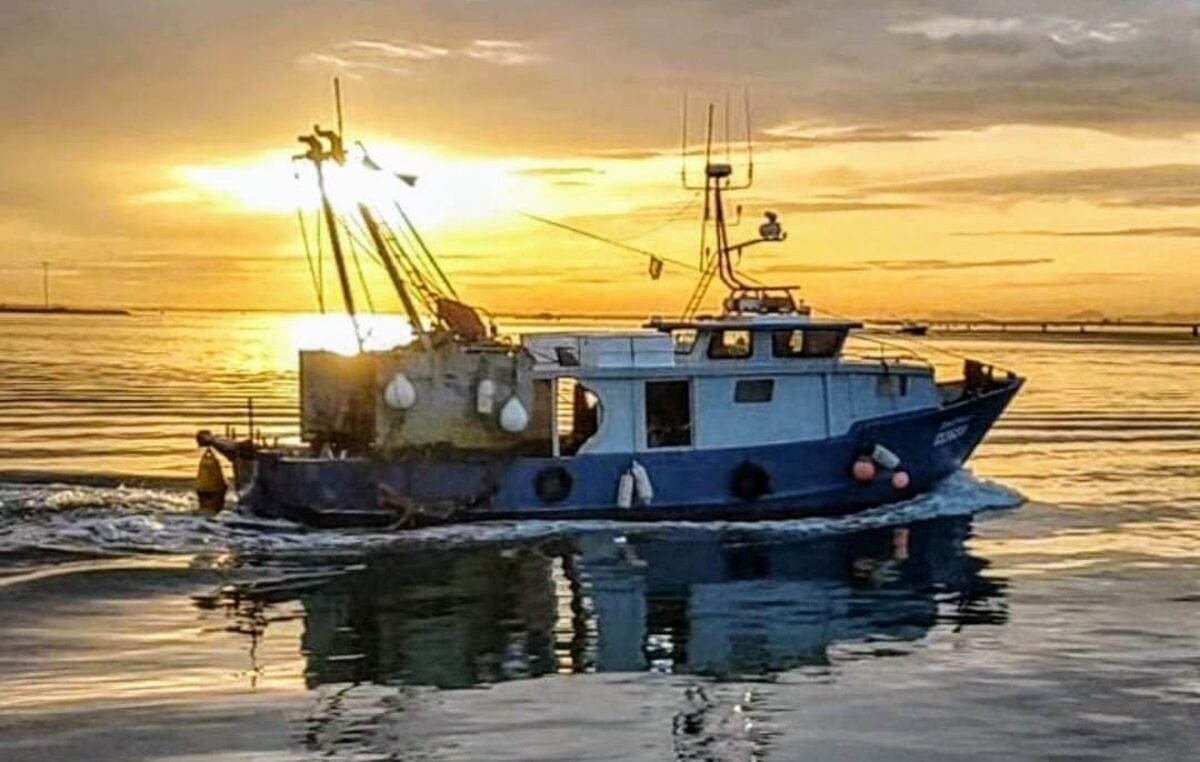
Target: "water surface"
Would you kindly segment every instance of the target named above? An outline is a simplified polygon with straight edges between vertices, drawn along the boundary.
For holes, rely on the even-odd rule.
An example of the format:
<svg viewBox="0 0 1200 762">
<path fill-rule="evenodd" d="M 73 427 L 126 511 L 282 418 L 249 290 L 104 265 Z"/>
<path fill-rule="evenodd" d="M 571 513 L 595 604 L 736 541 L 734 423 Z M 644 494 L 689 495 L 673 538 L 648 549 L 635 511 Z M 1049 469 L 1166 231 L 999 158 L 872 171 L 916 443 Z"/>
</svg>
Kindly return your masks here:
<svg viewBox="0 0 1200 762">
<path fill-rule="evenodd" d="M 408 533 L 318 532 L 195 515 L 191 495 L 160 482 L 187 479 L 195 468 L 194 430 L 244 424 L 246 397 L 271 436 L 294 437 L 294 349 L 317 327 L 294 316 L 185 314 L 120 317 L 0 317 L 0 531 L 0 760 L 681 760 L 1194 759 L 1200 733 L 1200 347 L 987 339 L 931 341 L 948 368 L 962 352 L 984 356 L 1027 373 L 1031 382 L 965 473 L 926 498 L 841 519 L 701 526 L 545 523 L 482 525 Z"/>
</svg>

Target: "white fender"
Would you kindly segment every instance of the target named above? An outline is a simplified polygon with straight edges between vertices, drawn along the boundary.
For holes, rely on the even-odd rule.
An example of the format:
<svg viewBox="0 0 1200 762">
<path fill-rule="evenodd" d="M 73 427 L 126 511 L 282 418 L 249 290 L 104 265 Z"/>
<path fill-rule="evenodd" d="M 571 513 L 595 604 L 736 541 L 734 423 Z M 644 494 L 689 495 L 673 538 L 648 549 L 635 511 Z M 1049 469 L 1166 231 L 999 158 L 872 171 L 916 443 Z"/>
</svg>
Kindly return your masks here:
<svg viewBox="0 0 1200 762">
<path fill-rule="evenodd" d="M 397 373 L 387 385 L 384 391 L 384 400 L 388 407 L 397 410 L 407 410 L 415 404 L 417 397 L 416 389 L 404 373 Z"/>
<path fill-rule="evenodd" d="M 630 470 L 634 483 L 636 494 L 640 502 L 644 505 L 648 505 L 652 502 L 654 495 L 653 487 L 648 473 L 642 464 L 635 460 L 631 465 Z"/>
<path fill-rule="evenodd" d="M 500 427 L 506 432 L 515 434 L 524 431 L 529 423 L 529 414 L 516 396 L 512 396 L 505 404 L 501 410 L 499 418 Z"/>
<path fill-rule="evenodd" d="M 872 453 L 872 459 L 880 466 L 886 469 L 896 469 L 901 463 L 901 459 L 896 453 L 881 445 L 876 445 Z"/>
<path fill-rule="evenodd" d="M 624 509 L 631 508 L 633 504 L 634 488 L 634 477 L 628 470 L 621 475 L 618 482 L 617 499 L 617 507 Z"/>
<path fill-rule="evenodd" d="M 477 388 L 476 407 L 478 414 L 488 416 L 493 413 L 495 404 L 496 384 L 490 379 L 483 379 L 479 384 Z"/>
</svg>

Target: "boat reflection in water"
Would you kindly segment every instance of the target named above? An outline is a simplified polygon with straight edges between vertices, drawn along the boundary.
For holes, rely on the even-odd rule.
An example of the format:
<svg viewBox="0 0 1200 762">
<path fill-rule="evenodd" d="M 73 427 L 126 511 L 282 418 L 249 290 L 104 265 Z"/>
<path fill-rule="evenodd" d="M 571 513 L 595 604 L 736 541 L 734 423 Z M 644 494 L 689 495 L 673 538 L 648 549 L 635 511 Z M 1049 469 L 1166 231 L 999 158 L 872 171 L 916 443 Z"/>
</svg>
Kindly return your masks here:
<svg viewBox="0 0 1200 762">
<path fill-rule="evenodd" d="M 933 627 L 1005 622 L 1004 582 L 982 575 L 986 562 L 965 552 L 970 519 L 940 519 L 911 525 L 818 539 L 754 532 L 679 529 L 628 536 L 594 531 L 533 542 L 405 549 L 369 560 L 365 568 L 304 589 L 226 590 L 223 604 L 245 624 L 270 621 L 263 611 L 283 598 L 300 600 L 305 623 L 302 644 L 310 687 L 334 683 L 377 683 L 464 687 L 560 672 L 663 671 L 731 678 L 766 676 L 792 668 L 829 665 L 834 647 L 849 647 L 844 656 L 891 654 L 926 635 Z"/>
</svg>

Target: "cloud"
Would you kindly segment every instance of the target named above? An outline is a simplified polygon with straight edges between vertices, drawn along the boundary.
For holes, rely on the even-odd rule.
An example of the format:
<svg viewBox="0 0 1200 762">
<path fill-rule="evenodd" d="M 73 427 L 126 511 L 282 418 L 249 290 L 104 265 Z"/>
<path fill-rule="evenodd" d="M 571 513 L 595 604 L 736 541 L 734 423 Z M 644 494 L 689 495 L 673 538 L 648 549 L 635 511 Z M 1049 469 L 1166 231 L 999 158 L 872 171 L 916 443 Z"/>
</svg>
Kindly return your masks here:
<svg viewBox="0 0 1200 762">
<path fill-rule="evenodd" d="M 475 40 L 460 50 L 461 55 L 474 59 L 498 65 L 506 66 L 526 64 L 542 60 L 543 56 L 529 52 L 524 43 L 507 40 Z"/>
<path fill-rule="evenodd" d="M 938 16 L 917 21 L 895 24 L 888 27 L 888 31 L 895 34 L 920 36 L 933 41 L 950 41 L 960 38 L 1017 36 L 1022 35 L 1047 38 L 1060 45 L 1073 46 L 1089 42 L 1112 44 L 1132 41 L 1141 35 L 1144 22 L 1135 19 L 1100 22 L 1094 22 L 1083 19 L 1060 17 L 1046 17 L 1038 18 Z"/>
<path fill-rule="evenodd" d="M 1095 24 L 1083 20 L 1058 18 L 1047 20 L 1044 25 L 1047 34 L 1051 39 L 1060 44 L 1070 46 L 1086 42 L 1094 42 L 1112 44 L 1131 41 L 1141 35 L 1143 22 L 1136 20 L 1107 22 Z"/>
<path fill-rule="evenodd" d="M 1151 166 L 1034 171 L 1006 174 L 946 178 L 876 185 L 863 189 L 875 193 L 926 194 L 983 198 L 1057 198 L 1086 199 L 1103 206 L 1122 207 L 1183 207 L 1200 206 L 1200 164 L 1167 164 Z"/>
<path fill-rule="evenodd" d="M 834 265 L 787 263 L 782 263 L 768 266 L 752 268 L 754 273 L 767 274 L 825 274 L 859 272 L 867 271 L 873 268 L 861 265 Z"/>
<path fill-rule="evenodd" d="M 957 16 L 940 16 L 912 22 L 894 24 L 888 27 L 888 31 L 897 34 L 919 35 L 934 40 L 944 40 L 956 37 L 988 36 L 1009 34 L 1023 30 L 1025 23 L 1019 18 L 973 18 Z"/>
<path fill-rule="evenodd" d="M 983 237 L 1012 235 L 1017 236 L 1038 236 L 1071 238 L 1114 237 L 1200 237 L 1200 226 L 1166 226 L 1164 227 L 1145 227 L 1099 230 L 1025 230 L 966 232 L 955 233 L 960 236 Z"/>
<path fill-rule="evenodd" d="M 529 51 L 525 43 L 513 40 L 477 39 L 457 48 L 417 42 L 353 39 L 339 42 L 333 46 L 333 52 L 314 52 L 300 57 L 300 63 L 321 65 L 348 71 L 373 70 L 404 74 L 409 73 L 412 66 L 457 58 L 478 61 L 499 66 L 518 66 L 543 60 L 543 55 Z"/>
<path fill-rule="evenodd" d="M 420 43 L 393 43 L 370 40 L 351 40 L 340 43 L 336 46 L 338 50 L 375 54 L 383 57 L 409 60 L 424 61 L 435 60 L 450 55 L 451 51 L 446 48 Z"/>
<path fill-rule="evenodd" d="M 626 160 L 635 161 L 658 158 L 664 156 L 678 156 L 678 149 L 662 149 L 602 149 L 585 151 L 584 155 L 591 157 L 619 160 Z"/>
<path fill-rule="evenodd" d="M 1053 263 L 1054 259 L 1044 258 L 1029 258 L 1025 259 L 1002 259 L 977 261 L 965 260 L 927 259 L 901 260 L 897 259 L 889 260 L 871 260 L 866 263 L 881 270 L 896 271 L 929 271 L 995 268 L 1022 267 Z"/>
<path fill-rule="evenodd" d="M 898 131 L 875 127 L 838 127 L 804 128 L 786 125 L 765 129 L 758 140 L 772 145 L 801 146 L 832 144 L 877 143 L 897 143 L 922 142 L 936 140 L 935 136 L 911 132 Z"/>
<path fill-rule="evenodd" d="M 781 202 L 777 203 L 765 202 L 766 206 L 780 214 L 791 213 L 830 213 L 884 211 L 911 210 L 924 208 L 923 204 L 891 202 L 845 201 L 818 201 L 816 202 Z"/>
<path fill-rule="evenodd" d="M 1115 286 L 1122 286 L 1151 280 L 1151 276 L 1145 273 L 1129 272 L 1094 272 L 1086 273 L 1067 274 L 1060 277 L 1041 280 L 1007 281 L 994 283 L 993 288 L 1012 290 L 1075 288 L 1107 288 Z"/>
<path fill-rule="evenodd" d="M 514 170 L 513 174 L 524 176 L 539 177 L 554 177 L 603 174 L 603 170 L 592 167 L 576 166 L 545 166 L 543 167 L 532 167 Z"/>
</svg>

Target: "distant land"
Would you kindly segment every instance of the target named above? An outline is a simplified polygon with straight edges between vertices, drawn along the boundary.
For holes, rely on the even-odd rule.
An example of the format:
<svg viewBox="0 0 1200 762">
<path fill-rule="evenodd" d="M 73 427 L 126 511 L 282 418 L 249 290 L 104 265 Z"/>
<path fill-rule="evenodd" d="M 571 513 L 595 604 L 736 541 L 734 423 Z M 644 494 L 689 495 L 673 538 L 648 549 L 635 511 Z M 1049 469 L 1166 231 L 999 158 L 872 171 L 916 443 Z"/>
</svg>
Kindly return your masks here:
<svg viewBox="0 0 1200 762">
<path fill-rule="evenodd" d="M 0 304 L 0 313 L 14 314 L 65 315 L 119 315 L 126 316 L 134 314 L 129 310 L 117 308 L 93 308 L 58 306 L 20 305 Z"/>
<path fill-rule="evenodd" d="M 917 317 L 881 316 L 861 318 L 867 328 L 879 332 L 893 332 L 903 328 L 906 334 L 912 326 L 922 327 L 932 335 L 948 336 L 983 335 L 996 338 L 1070 338 L 1079 340 L 1117 339 L 1146 340 L 1158 339 L 1195 341 L 1200 338 L 1200 313 L 1180 312 L 1155 315 L 1110 315 L 1094 308 L 1070 313 L 1064 317 L 1004 318 L 963 311 L 941 310 Z M 274 314 L 312 315 L 313 310 L 224 307 L 161 306 L 113 307 L 84 307 L 7 304 L 0 303 L 0 314 L 47 315 L 113 315 L 126 316 L 159 313 Z M 643 324 L 652 315 L 624 313 L 529 311 L 500 311 L 494 317 L 509 320 L 547 323 L 576 321 L 621 324 Z M 815 314 L 841 318 L 845 316 L 817 308 Z M 375 312 L 382 315 L 393 314 L 402 317 L 402 313 L 383 310 Z M 328 314 L 342 314 L 335 309 Z"/>
</svg>

